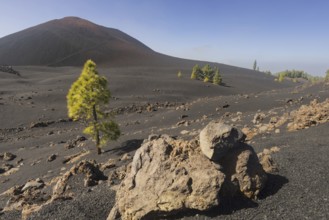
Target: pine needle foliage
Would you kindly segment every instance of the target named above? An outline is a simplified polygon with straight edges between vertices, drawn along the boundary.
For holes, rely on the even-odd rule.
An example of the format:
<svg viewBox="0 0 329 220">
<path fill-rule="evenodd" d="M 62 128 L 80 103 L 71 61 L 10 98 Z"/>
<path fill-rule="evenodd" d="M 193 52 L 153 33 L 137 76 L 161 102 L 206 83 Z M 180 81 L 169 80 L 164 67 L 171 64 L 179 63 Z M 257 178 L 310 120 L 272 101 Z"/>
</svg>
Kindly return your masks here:
<svg viewBox="0 0 329 220">
<path fill-rule="evenodd" d="M 329 82 L 329 68 L 326 72 L 325 79 L 326 82 Z"/>
<path fill-rule="evenodd" d="M 178 79 L 179 78 L 182 78 L 182 72 L 180 70 L 177 74 Z"/>
<path fill-rule="evenodd" d="M 79 120 L 85 123 L 86 127 L 83 132 L 91 136 L 96 143 L 97 151 L 99 155 L 101 152 L 100 146 L 105 144 L 110 140 L 116 140 L 120 135 L 120 130 L 118 125 L 112 120 L 112 116 L 104 112 L 102 108 L 109 103 L 109 101 L 111 94 L 108 88 L 108 83 L 106 78 L 98 74 L 95 63 L 91 60 L 88 60 L 84 65 L 82 72 L 78 79 L 73 83 L 67 95 L 68 116 L 75 121 Z"/>
<path fill-rule="evenodd" d="M 222 78 L 220 74 L 219 73 L 219 69 L 216 67 L 212 67 L 208 64 L 207 64 L 203 66 L 202 69 L 197 65 L 194 66 L 192 70 L 191 79 L 193 79 L 200 80 L 207 83 L 208 82 L 212 82 L 213 84 L 220 85 L 222 82 Z"/>
<path fill-rule="evenodd" d="M 197 79 L 197 78 L 201 71 L 200 67 L 196 64 L 193 68 L 192 71 L 191 75 L 191 79 Z"/>
<path fill-rule="evenodd" d="M 219 72 L 219 71 L 218 67 L 215 72 L 215 74 L 213 78 L 213 84 L 218 85 L 220 85 L 222 83 L 222 79 Z"/>
</svg>

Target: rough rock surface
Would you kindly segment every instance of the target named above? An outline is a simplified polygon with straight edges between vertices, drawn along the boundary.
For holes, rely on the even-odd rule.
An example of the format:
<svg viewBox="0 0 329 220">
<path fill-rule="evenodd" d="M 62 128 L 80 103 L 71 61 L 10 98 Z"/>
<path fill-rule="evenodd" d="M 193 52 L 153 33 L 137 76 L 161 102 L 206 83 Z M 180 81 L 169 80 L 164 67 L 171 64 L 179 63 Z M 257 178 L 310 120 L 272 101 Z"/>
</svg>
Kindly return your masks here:
<svg viewBox="0 0 329 220">
<path fill-rule="evenodd" d="M 242 143 L 239 147 L 233 149 L 228 153 L 225 156 L 220 163 L 223 167 L 223 171 L 227 177 L 225 184 L 225 188 L 221 192 L 222 195 L 227 196 L 232 196 L 241 193 L 248 198 L 255 199 L 264 187 L 267 180 L 267 176 L 262 166 L 259 162 L 257 155 L 251 146 Z"/>
<path fill-rule="evenodd" d="M 85 175 L 84 182 L 84 186 L 92 186 L 97 184 L 99 180 L 106 180 L 107 178 L 100 170 L 100 165 L 95 162 L 97 161 L 90 161 L 84 160 L 75 165 L 68 171 L 59 179 L 54 187 L 53 192 L 53 199 L 57 198 L 58 197 L 65 196 L 65 191 L 69 188 L 67 184 L 70 177 L 74 175 L 80 174 L 84 174 Z"/>
<path fill-rule="evenodd" d="M 201 131 L 200 136 L 200 146 L 203 153 L 210 159 L 214 161 L 219 161 L 226 153 L 230 149 L 238 146 L 240 142 L 244 141 L 246 136 L 239 130 L 231 126 L 218 121 L 212 121 Z"/>
<path fill-rule="evenodd" d="M 292 121 L 292 122 L 287 125 L 288 130 L 291 131 L 299 130 L 313 126 L 317 125 L 318 124 L 324 123 L 329 121 L 329 99 L 326 99 L 324 102 L 320 103 L 315 99 L 315 100 L 311 101 L 309 105 L 303 105 L 297 110 L 290 113 Z"/>
<path fill-rule="evenodd" d="M 16 157 L 17 156 L 9 152 L 4 152 L 6 153 L 0 154 L 0 158 L 6 161 L 10 161 L 15 159 Z"/>
<path fill-rule="evenodd" d="M 186 141 L 173 139 L 166 135 L 154 139 L 150 141 L 145 141 L 141 147 L 137 150 L 132 162 L 130 171 L 117 189 L 116 199 L 116 203 L 108 217 L 108 220 L 113 219 L 121 215 L 122 219 L 158 218 L 160 216 L 169 216 L 173 214 L 191 209 L 203 211 L 220 205 L 221 201 L 221 196 L 228 196 L 243 195 L 249 198 L 255 198 L 266 183 L 267 177 L 265 172 L 259 162 L 256 154 L 251 146 L 241 143 L 233 148 L 231 147 L 241 139 L 238 131 L 221 125 L 221 129 L 217 129 L 221 132 L 226 128 L 226 134 L 234 133 L 233 137 L 227 136 L 226 142 L 230 146 L 226 153 L 219 163 L 209 160 L 202 152 L 197 140 Z M 218 127 L 216 123 L 211 122 L 209 127 Z M 214 134 L 216 132 L 208 132 Z"/>
<path fill-rule="evenodd" d="M 145 143 L 137 150 L 133 159 L 131 171 L 123 181 L 117 193 L 117 200 L 116 207 L 121 214 L 123 219 L 139 219 L 152 213 L 171 212 L 184 209 L 191 209 L 206 210 L 219 204 L 218 195 L 225 178 L 225 175 L 208 159 L 202 155 L 196 142 L 179 141 L 166 137 L 164 137 Z M 112 212 L 116 212 L 115 207 Z"/>
</svg>

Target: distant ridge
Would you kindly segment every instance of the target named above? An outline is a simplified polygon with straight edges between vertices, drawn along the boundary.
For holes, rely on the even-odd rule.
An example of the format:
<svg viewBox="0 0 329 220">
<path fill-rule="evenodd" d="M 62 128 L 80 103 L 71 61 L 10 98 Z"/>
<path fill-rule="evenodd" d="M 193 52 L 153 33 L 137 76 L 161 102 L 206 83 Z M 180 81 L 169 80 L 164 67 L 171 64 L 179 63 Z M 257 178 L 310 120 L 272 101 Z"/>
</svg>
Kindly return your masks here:
<svg viewBox="0 0 329 220">
<path fill-rule="evenodd" d="M 65 18 L 53 20 L 21 31 L 7 36 L 0 39 L 0 63 L 11 65 L 32 65 L 55 66 L 80 66 L 84 63 L 86 59 L 93 59 L 98 64 L 115 66 L 120 65 L 135 65 L 158 64 L 163 63 L 164 59 L 175 59 L 155 52 L 144 44 L 130 36 L 116 29 L 104 27 L 83 19 L 76 17 L 65 17 Z"/>
</svg>

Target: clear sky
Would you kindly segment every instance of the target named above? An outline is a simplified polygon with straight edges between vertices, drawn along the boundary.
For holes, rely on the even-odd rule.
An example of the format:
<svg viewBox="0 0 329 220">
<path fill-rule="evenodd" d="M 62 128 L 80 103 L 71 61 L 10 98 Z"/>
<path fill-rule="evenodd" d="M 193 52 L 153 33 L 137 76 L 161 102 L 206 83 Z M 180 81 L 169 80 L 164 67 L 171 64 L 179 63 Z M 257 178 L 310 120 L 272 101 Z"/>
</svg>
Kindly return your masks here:
<svg viewBox="0 0 329 220">
<path fill-rule="evenodd" d="M 0 25 L 0 37 L 4 36 L 47 21 L 68 16 L 77 16 L 107 27 L 117 28 L 137 39 L 156 51 L 173 56 L 218 62 L 242 67 L 251 68 L 255 58 L 261 70 L 268 70 L 275 72 L 287 69 L 299 69 L 314 75 L 323 75 L 329 67 L 329 0 L 52 0 L 10 0 L 1 2 Z"/>
</svg>

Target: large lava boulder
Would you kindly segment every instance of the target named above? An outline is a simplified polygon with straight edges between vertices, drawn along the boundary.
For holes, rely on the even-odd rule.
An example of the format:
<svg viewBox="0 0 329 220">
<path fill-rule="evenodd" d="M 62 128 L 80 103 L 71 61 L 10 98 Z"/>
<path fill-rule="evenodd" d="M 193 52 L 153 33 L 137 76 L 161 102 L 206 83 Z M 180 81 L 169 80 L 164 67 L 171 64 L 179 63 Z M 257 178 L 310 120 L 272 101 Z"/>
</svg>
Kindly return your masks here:
<svg viewBox="0 0 329 220">
<path fill-rule="evenodd" d="M 243 144 L 239 147 L 232 143 L 235 147 L 228 150 L 221 157 L 221 162 L 215 162 L 204 155 L 201 150 L 200 145 L 198 140 L 185 141 L 183 140 L 176 140 L 167 136 L 161 136 L 154 139 L 147 141 L 136 151 L 131 166 L 131 170 L 118 188 L 116 196 L 116 202 L 107 220 L 114 219 L 119 216 L 123 219 L 131 219 L 156 218 L 160 216 L 167 216 L 190 209 L 203 211 L 221 205 L 221 196 L 227 196 L 244 195 L 249 198 L 257 197 L 260 190 L 264 187 L 267 177 L 259 162 L 256 154 L 250 146 Z"/>
</svg>

